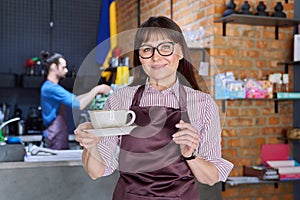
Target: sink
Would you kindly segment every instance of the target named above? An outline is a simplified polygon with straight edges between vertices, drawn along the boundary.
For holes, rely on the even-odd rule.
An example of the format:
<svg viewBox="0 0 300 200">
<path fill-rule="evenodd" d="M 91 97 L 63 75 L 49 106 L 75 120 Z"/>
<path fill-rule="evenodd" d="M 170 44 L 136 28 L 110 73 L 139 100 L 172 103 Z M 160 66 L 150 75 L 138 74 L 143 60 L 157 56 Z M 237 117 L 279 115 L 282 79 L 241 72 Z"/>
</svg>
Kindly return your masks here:
<svg viewBox="0 0 300 200">
<path fill-rule="evenodd" d="M 23 145 L 21 144 L 3 144 L 5 145 L 0 145 L 0 162 L 11 162 L 24 161 L 24 156 L 26 153 L 26 152 Z"/>
</svg>

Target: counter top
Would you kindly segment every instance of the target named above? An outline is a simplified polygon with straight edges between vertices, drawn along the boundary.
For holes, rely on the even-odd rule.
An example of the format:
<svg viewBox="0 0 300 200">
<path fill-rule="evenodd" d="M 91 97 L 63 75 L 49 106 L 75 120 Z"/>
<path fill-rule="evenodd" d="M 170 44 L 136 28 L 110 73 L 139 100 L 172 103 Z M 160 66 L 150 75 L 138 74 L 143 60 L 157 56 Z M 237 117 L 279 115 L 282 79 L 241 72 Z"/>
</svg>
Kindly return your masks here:
<svg viewBox="0 0 300 200">
<path fill-rule="evenodd" d="M 22 142 L 40 142 L 42 139 L 42 135 L 24 135 L 20 136 L 15 136 L 19 138 L 20 138 Z M 75 135 L 73 134 L 69 134 L 69 141 L 75 141 Z"/>
<path fill-rule="evenodd" d="M 54 150 L 52 151 L 56 153 L 56 155 L 46 154 L 48 153 L 43 153 L 43 152 L 36 155 L 31 155 L 27 153 L 24 158 L 24 162 L 0 162 L 0 169 L 24 168 L 44 167 L 71 166 L 81 166 L 82 164 L 81 160 L 82 150 Z"/>
<path fill-rule="evenodd" d="M 26 168 L 30 168 L 47 167 L 52 167 L 71 166 L 82 166 L 82 164 L 81 160 L 74 160 L 72 161 L 69 160 L 65 161 L 50 161 L 32 162 L 0 162 L 0 169 L 11 169 Z"/>
<path fill-rule="evenodd" d="M 81 161 L 58 161 L 56 162 L 10 162 L 0 163 L 0 179 L 2 184 L 0 188 L 1 199 L 23 200 L 32 200 L 36 199 L 51 200 L 61 199 L 68 200 L 85 200 L 98 198 L 99 199 L 112 199 L 114 188 L 118 179 L 118 173 L 115 173 L 109 176 L 103 177 L 93 181 L 88 175 L 81 164 Z"/>
</svg>

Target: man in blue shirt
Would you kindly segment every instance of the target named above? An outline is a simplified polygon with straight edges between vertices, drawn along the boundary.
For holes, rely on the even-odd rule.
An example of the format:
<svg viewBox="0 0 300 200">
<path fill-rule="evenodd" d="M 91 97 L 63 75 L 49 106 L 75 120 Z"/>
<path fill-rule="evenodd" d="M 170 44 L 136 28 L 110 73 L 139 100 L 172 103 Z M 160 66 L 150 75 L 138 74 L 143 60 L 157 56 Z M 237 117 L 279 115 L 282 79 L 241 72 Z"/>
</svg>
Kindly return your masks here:
<svg viewBox="0 0 300 200">
<path fill-rule="evenodd" d="M 77 96 L 63 88 L 59 83 L 60 80 L 65 77 L 68 71 L 67 66 L 66 59 L 62 55 L 57 53 L 52 54 L 47 56 L 46 62 L 47 66 L 47 80 L 43 84 L 41 88 L 41 102 L 43 122 L 45 128 L 44 132 L 44 136 L 46 139 L 46 144 L 48 148 L 61 150 L 64 149 L 69 149 L 68 137 L 68 133 L 67 118 L 65 111 L 65 106 L 76 108 L 82 110 L 93 100 L 96 95 L 101 93 L 105 94 L 111 91 L 111 88 L 107 85 L 98 85 L 93 88 L 88 92 L 84 94 Z"/>
</svg>

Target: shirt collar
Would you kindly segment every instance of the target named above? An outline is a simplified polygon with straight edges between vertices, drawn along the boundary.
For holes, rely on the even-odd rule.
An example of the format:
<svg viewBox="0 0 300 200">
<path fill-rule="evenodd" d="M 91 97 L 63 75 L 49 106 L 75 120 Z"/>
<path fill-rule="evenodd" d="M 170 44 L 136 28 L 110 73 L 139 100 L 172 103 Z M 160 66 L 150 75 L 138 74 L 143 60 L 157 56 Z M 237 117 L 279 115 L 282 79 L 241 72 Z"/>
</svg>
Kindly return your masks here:
<svg viewBox="0 0 300 200">
<path fill-rule="evenodd" d="M 160 92 L 160 93 L 165 94 L 169 93 L 173 93 L 179 101 L 180 94 L 179 96 L 179 82 L 178 77 L 174 85 L 169 88 L 167 88 L 167 89 Z M 149 82 L 149 81 L 148 77 L 145 84 L 145 88 L 144 92 L 149 93 L 153 93 L 158 92 L 160 91 L 158 91 L 151 86 Z"/>
</svg>

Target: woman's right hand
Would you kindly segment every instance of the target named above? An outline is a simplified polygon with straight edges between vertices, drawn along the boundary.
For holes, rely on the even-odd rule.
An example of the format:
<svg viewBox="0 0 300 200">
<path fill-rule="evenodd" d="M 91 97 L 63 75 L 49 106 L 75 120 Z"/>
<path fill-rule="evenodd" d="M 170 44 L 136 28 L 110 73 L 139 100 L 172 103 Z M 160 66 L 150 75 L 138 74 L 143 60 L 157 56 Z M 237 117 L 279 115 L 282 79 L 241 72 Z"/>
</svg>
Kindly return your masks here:
<svg viewBox="0 0 300 200">
<path fill-rule="evenodd" d="M 99 143 L 101 139 L 101 137 L 97 137 L 94 135 L 85 131 L 85 130 L 89 129 L 93 129 L 95 127 L 93 127 L 91 122 L 84 122 L 77 127 L 74 132 L 76 141 L 83 147 L 87 149 L 90 149 Z"/>
<path fill-rule="evenodd" d="M 79 142 L 80 146 L 84 147 L 84 149 L 82 155 L 82 161 L 84 168 L 90 177 L 94 180 L 102 176 L 103 176 L 105 168 L 105 164 L 97 149 L 97 145 L 100 141 L 102 137 L 97 137 L 94 135 L 83 130 L 92 129 L 94 128 L 91 122 L 86 122 L 81 124 L 76 128 L 74 132 L 76 141 Z"/>
</svg>

